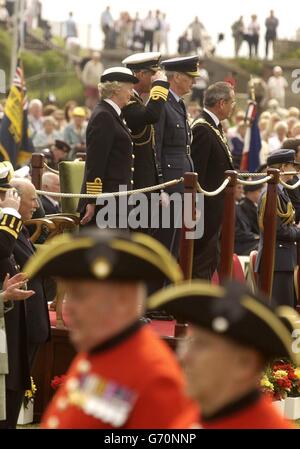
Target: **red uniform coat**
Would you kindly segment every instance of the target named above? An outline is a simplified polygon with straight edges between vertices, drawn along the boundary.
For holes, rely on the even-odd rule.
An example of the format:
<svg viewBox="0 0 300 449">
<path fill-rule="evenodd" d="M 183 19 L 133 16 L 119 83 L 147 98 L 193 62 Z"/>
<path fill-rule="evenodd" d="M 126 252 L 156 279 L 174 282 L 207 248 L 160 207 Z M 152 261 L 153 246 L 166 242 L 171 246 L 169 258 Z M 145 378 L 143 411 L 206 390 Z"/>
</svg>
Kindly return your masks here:
<svg viewBox="0 0 300 449">
<path fill-rule="evenodd" d="M 179 367 L 170 349 L 161 341 L 149 326 L 134 325 L 129 330 L 98 348 L 92 353 L 82 353 L 77 356 L 69 369 L 66 382 L 60 389 L 47 409 L 42 421 L 42 428 L 124 428 L 128 429 L 149 428 L 166 428 L 182 413 L 192 410 L 191 424 L 197 417 L 198 409 L 184 394 L 184 381 Z"/>
<path fill-rule="evenodd" d="M 255 392 L 226 408 L 215 416 L 208 419 L 200 419 L 191 426 L 189 424 L 192 417 L 185 413 L 174 422 L 171 427 L 175 429 L 195 428 L 212 429 L 294 429 L 293 423 L 283 418 L 283 417 L 268 398 Z"/>
<path fill-rule="evenodd" d="M 292 423 L 282 417 L 268 398 L 262 396 L 252 404 L 229 415 L 218 418 L 214 420 L 204 421 L 201 424 L 203 428 L 208 429 L 283 429 L 291 429 L 295 428 Z"/>
</svg>

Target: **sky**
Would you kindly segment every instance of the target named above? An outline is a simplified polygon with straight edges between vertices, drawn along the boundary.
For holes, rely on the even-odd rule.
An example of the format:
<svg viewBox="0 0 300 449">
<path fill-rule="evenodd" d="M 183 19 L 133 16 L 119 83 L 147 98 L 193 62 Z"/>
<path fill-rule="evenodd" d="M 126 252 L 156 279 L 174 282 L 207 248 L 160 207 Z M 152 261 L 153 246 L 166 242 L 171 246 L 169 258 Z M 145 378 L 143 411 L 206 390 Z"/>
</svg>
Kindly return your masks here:
<svg viewBox="0 0 300 449">
<path fill-rule="evenodd" d="M 96 49 L 100 47 L 103 39 L 99 26 L 100 16 L 105 7 L 109 4 L 114 18 L 117 18 L 120 12 L 126 10 L 133 16 L 137 10 L 143 18 L 150 8 L 154 10 L 159 9 L 167 14 L 167 19 L 170 25 L 169 44 L 171 53 L 176 52 L 177 46 L 177 38 L 193 20 L 197 14 L 216 44 L 218 33 L 225 33 L 225 40 L 218 45 L 216 53 L 220 56 L 233 56 L 233 40 L 231 36 L 231 24 L 243 14 L 246 25 L 250 20 L 250 14 L 257 13 L 261 27 L 260 52 L 263 56 L 263 38 L 265 29 L 264 24 L 265 19 L 269 14 L 270 9 L 273 9 L 280 22 L 278 33 L 280 38 L 295 38 L 296 29 L 300 27 L 299 14 L 296 0 L 241 0 L 217 0 L 206 2 L 201 7 L 202 1 L 184 0 L 180 2 L 176 0 L 151 0 L 151 2 L 143 0 L 111 0 L 107 1 L 91 0 L 41 0 L 43 5 L 43 16 L 51 21 L 66 21 L 69 11 L 73 12 L 75 21 L 79 24 L 81 43 L 84 47 L 90 46 Z M 247 55 L 247 47 L 245 42 L 242 49 L 242 54 Z M 89 39 L 87 31 L 89 23 L 92 27 Z"/>
</svg>

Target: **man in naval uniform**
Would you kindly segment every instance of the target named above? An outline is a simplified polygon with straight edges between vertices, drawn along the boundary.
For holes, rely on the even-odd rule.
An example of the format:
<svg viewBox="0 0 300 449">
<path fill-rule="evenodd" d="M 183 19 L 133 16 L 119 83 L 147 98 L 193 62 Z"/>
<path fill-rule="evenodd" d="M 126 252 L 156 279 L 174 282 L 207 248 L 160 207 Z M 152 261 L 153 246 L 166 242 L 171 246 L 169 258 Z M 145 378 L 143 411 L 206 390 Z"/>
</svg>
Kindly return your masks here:
<svg viewBox="0 0 300 449">
<path fill-rule="evenodd" d="M 144 281 L 161 282 L 164 277 L 171 282 L 180 281 L 182 274 L 176 262 L 162 245 L 146 234 L 94 229 L 88 228 L 78 236 L 67 234 L 54 239 L 46 255 L 42 250 L 25 267 L 29 277 L 45 274 L 62 278 L 67 293 L 66 308 L 69 316 L 70 338 L 79 353 L 73 362 L 67 374 L 66 381 L 54 398 L 42 420 L 42 428 L 87 428 L 108 429 L 167 428 L 180 413 L 186 412 L 195 417 L 196 407 L 184 394 L 184 380 L 178 364 L 169 348 L 162 342 L 149 325 L 145 325 L 139 318 L 143 312 L 145 296 Z"/>
<path fill-rule="evenodd" d="M 299 351 L 293 350 L 293 341 L 292 334 L 294 329 L 299 330 L 299 315 L 290 307 L 272 308 L 268 306 L 268 300 L 259 294 L 254 294 L 244 285 L 233 282 L 223 287 L 212 285 L 205 281 L 194 280 L 175 286 L 170 286 L 149 298 L 148 306 L 155 309 L 162 308 L 182 322 L 191 322 L 190 338 L 187 342 L 186 349 L 182 348 L 182 364 L 187 377 L 189 395 L 201 404 L 201 414 L 199 426 L 206 429 L 286 429 L 293 428 L 293 424 L 285 420 L 272 403 L 271 399 L 262 394 L 260 385 L 262 374 L 268 363 L 277 358 L 287 358 L 299 366 Z M 171 426 L 180 429 L 189 427 L 190 416 L 185 413 Z"/>
<path fill-rule="evenodd" d="M 231 84 L 223 82 L 217 82 L 209 87 L 205 93 L 204 100 L 204 108 L 201 117 L 192 124 L 193 138 L 191 149 L 191 153 L 195 170 L 198 174 L 198 179 L 202 188 L 209 191 L 215 190 L 221 185 L 225 178 L 224 172 L 233 168 L 231 153 L 225 136 L 223 132 L 221 121 L 229 118 L 233 110 L 235 103 L 235 97 L 233 88 Z M 219 256 L 219 237 L 223 214 L 224 191 L 213 198 L 205 196 L 204 201 L 204 233 L 201 239 L 195 241 L 194 259 L 193 266 L 193 277 L 197 278 L 210 279 L 217 267 Z"/>
<path fill-rule="evenodd" d="M 296 307 L 296 298 L 294 286 L 294 270 L 297 264 L 297 248 L 296 243 L 300 241 L 300 225 L 295 223 L 295 211 L 286 189 L 281 184 L 277 184 L 277 223 L 275 249 L 275 256 L 272 295 L 272 303 L 275 305 L 288 305 L 292 307 Z M 282 172 L 296 172 L 295 167 L 300 165 L 295 160 L 295 150 L 280 149 L 271 153 L 267 159 L 267 163 L 268 167 L 278 169 Z M 258 219 L 260 231 L 260 238 L 255 270 L 259 275 L 261 266 L 260 264 L 261 260 L 264 239 L 269 237 L 264 235 L 264 226 L 263 226 L 266 201 L 266 191 L 264 191 L 260 199 L 258 206 Z M 281 175 L 281 179 L 285 182 L 292 181 L 293 175 Z"/>
<path fill-rule="evenodd" d="M 128 68 L 132 70 L 139 82 L 134 85 L 133 94 L 128 105 L 123 108 L 122 111 L 127 124 L 131 131 L 134 144 L 134 153 L 135 157 L 134 164 L 134 188 L 138 189 L 158 184 L 162 179 L 161 168 L 156 155 L 155 143 L 154 124 L 158 122 L 169 93 L 169 83 L 165 80 L 159 66 L 161 54 L 158 52 L 151 52 L 147 53 L 140 53 L 132 55 L 121 61 Z M 149 99 L 145 105 L 141 96 L 145 94 L 149 95 Z"/>
<path fill-rule="evenodd" d="M 164 60 L 161 64 L 166 73 L 167 78 L 170 84 L 170 88 L 168 98 L 165 104 L 159 120 L 154 126 L 156 147 L 159 162 L 162 169 L 162 178 L 164 182 L 180 178 L 187 172 L 194 172 L 193 165 L 190 153 L 191 139 L 191 131 L 189 126 L 185 104 L 182 98 L 185 95 L 190 93 L 196 78 L 199 74 L 198 69 L 198 56 L 190 56 Z M 170 206 L 171 224 L 169 229 L 160 228 L 155 237 L 164 244 L 172 253 L 176 257 L 178 256 L 179 242 L 179 229 L 176 229 L 176 225 L 181 216 L 181 211 L 174 211 L 174 204 L 172 201 Z M 180 183 L 166 190 L 167 193 L 183 193 L 183 183 Z"/>
</svg>

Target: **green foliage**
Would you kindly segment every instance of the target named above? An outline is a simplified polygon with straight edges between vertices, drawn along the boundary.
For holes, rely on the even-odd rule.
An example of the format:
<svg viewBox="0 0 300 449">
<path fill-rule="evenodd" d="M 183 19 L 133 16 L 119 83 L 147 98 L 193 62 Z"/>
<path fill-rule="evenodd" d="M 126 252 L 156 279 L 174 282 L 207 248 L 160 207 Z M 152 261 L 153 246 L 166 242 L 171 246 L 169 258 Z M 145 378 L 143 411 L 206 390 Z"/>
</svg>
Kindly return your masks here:
<svg viewBox="0 0 300 449">
<path fill-rule="evenodd" d="M 77 77 L 75 73 L 70 72 L 65 75 L 58 75 L 54 77 L 47 77 L 47 74 L 40 79 L 27 83 L 28 93 L 29 99 L 40 98 L 43 102 L 51 91 L 56 97 L 58 104 L 62 107 L 67 101 L 72 99 L 76 101 L 80 104 L 84 104 L 84 100 L 83 89 L 82 85 L 80 81 Z"/>
<path fill-rule="evenodd" d="M 21 55 L 22 62 L 23 62 L 25 78 L 29 78 L 30 77 L 38 74 L 42 72 L 44 67 L 44 63 L 42 57 L 39 55 L 29 51 L 23 51 Z"/>
<path fill-rule="evenodd" d="M 237 58 L 236 57 L 235 62 L 238 66 L 246 71 L 250 74 L 256 75 L 258 76 L 262 76 L 263 72 L 263 62 L 259 60 L 243 58 Z"/>
<path fill-rule="evenodd" d="M 7 74 L 7 78 L 9 78 L 10 62 L 11 45 L 12 43 L 11 38 L 8 32 L 1 28 L 0 29 L 0 69 L 4 70 Z"/>
<path fill-rule="evenodd" d="M 47 72 L 62 72 L 66 70 L 67 61 L 66 60 L 65 56 L 61 54 L 54 50 L 48 50 L 50 51 L 43 52 L 42 55 L 44 66 Z"/>
<path fill-rule="evenodd" d="M 295 59 L 300 59 L 300 47 L 295 50 L 289 52 L 285 54 L 279 55 L 283 58 L 281 59 L 288 59 L 292 60 Z"/>
<path fill-rule="evenodd" d="M 53 36 L 52 40 L 51 40 L 53 44 L 57 46 L 62 48 L 63 50 L 65 47 L 65 42 L 64 38 L 63 38 L 59 36 Z"/>
</svg>

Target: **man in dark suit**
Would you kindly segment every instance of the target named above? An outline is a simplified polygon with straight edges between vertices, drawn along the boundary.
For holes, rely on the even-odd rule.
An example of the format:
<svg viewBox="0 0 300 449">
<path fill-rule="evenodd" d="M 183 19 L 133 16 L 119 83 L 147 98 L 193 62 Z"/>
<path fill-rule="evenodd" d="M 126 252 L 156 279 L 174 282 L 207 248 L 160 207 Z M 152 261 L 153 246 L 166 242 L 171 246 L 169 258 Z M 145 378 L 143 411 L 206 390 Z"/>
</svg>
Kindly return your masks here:
<svg viewBox="0 0 300 449">
<path fill-rule="evenodd" d="M 170 84 L 170 91 L 159 120 L 154 126 L 155 134 L 156 149 L 159 162 L 162 169 L 162 179 L 164 182 L 173 180 L 182 177 L 184 173 L 193 171 L 193 163 L 190 154 L 191 136 L 191 132 L 187 117 L 186 107 L 182 99 L 183 96 L 190 93 L 196 77 L 199 76 L 198 67 L 198 56 L 191 56 L 189 57 L 175 58 L 163 61 L 161 65 L 165 69 L 167 78 Z M 175 210 L 173 202 L 171 202 L 170 212 L 171 222 L 170 228 L 160 228 L 155 237 L 162 242 L 173 254 L 176 258 L 178 256 L 179 240 L 179 233 L 176 224 L 181 217 L 181 212 Z M 183 194 L 183 182 L 167 189 L 170 194 L 176 192 Z"/>
<path fill-rule="evenodd" d="M 296 223 L 300 223 L 300 186 L 293 190 L 289 189 L 287 192 L 295 210 L 295 219 Z M 283 142 L 282 147 L 284 149 L 290 149 L 295 151 L 295 160 L 296 162 L 300 162 L 300 139 L 294 139 L 290 138 L 292 139 L 287 139 Z M 295 175 L 291 181 L 288 181 L 288 184 L 294 185 L 295 183 L 299 181 L 300 177 Z"/>
<path fill-rule="evenodd" d="M 55 198 L 51 196 L 50 192 L 54 192 L 56 193 L 60 192 L 60 183 L 59 176 L 55 173 L 47 172 L 42 175 L 42 190 L 50 193 L 47 195 L 41 195 L 40 198 L 46 215 L 55 214 L 61 212 L 60 206 L 58 202 Z"/>
<path fill-rule="evenodd" d="M 162 178 L 161 168 L 156 154 L 154 126 L 158 121 L 167 99 L 169 91 L 169 83 L 163 77 L 159 65 L 161 54 L 158 52 L 151 52 L 147 53 L 140 53 L 132 55 L 121 61 L 127 68 L 131 69 L 139 81 L 134 87 L 133 94 L 128 104 L 122 110 L 126 122 L 131 131 L 132 137 L 134 144 L 134 153 L 135 157 L 134 164 L 134 188 L 138 189 L 158 184 Z M 148 93 L 149 99 L 145 105 L 141 96 Z"/>
<path fill-rule="evenodd" d="M 222 82 L 218 82 L 208 87 L 204 97 L 204 108 L 201 118 L 197 119 L 192 126 L 193 138 L 191 149 L 192 158 L 194 163 L 195 170 L 198 174 L 198 179 L 200 184 L 203 189 L 210 191 L 216 190 L 222 183 L 225 179 L 224 172 L 233 168 L 231 153 L 225 136 L 223 132 L 221 121 L 227 119 L 231 116 L 235 102 L 235 97 L 233 87 L 228 83 Z M 204 232 L 203 237 L 195 242 L 193 269 L 193 277 L 196 278 L 210 279 L 217 267 L 219 260 L 219 237 L 223 214 L 224 191 L 218 195 L 213 197 L 205 196 L 204 203 Z"/>
<path fill-rule="evenodd" d="M 45 291 L 44 281 L 40 276 L 28 282 L 28 287 L 36 292 L 31 298 L 27 300 L 25 305 L 26 311 L 27 336 L 28 344 L 28 355 L 30 368 L 32 367 L 39 345 L 46 342 L 50 337 L 50 325 L 47 300 Z M 32 183 L 26 179 L 15 178 L 11 180 L 11 185 L 17 189 L 21 197 L 21 201 L 19 211 L 22 221 L 25 222 L 32 218 L 32 214 L 38 206 L 36 190 Z M 13 250 L 13 254 L 16 261 L 21 270 L 28 261 L 35 253 L 35 249 L 30 240 L 27 228 L 23 225 Z"/>
<path fill-rule="evenodd" d="M 272 296 L 272 304 L 277 306 L 282 305 L 288 305 L 295 308 L 296 303 L 296 299 L 294 287 L 294 270 L 297 264 L 297 249 L 296 242 L 300 242 L 300 224 L 296 225 L 294 220 L 295 216 L 295 212 L 287 192 L 281 184 L 277 184 L 277 224 L 275 250 L 275 257 L 273 281 Z M 295 171 L 295 152 L 292 150 L 278 150 L 272 152 L 267 159 L 267 163 L 268 167 L 279 169 L 283 172 Z M 260 199 L 258 207 L 259 215 L 260 239 L 256 264 L 255 271 L 260 273 L 260 264 L 264 239 L 265 238 L 263 224 L 266 201 L 266 192 L 264 192 Z M 281 175 L 281 178 L 284 182 L 291 181 L 293 175 Z"/>
<path fill-rule="evenodd" d="M 131 99 L 133 85 L 139 81 L 133 74 L 131 70 L 123 67 L 114 67 L 103 72 L 100 81 L 101 100 L 94 109 L 87 128 L 87 152 L 84 178 L 81 192 L 95 195 L 99 195 L 103 192 L 118 192 L 120 185 L 125 186 L 126 190 L 131 190 L 133 186 L 134 161 L 133 144 L 130 132 L 121 115 L 121 110 Z M 80 199 L 78 209 L 82 216 L 81 225 L 96 224 L 96 198 Z"/>
<path fill-rule="evenodd" d="M 259 240 L 258 211 L 258 201 L 262 189 L 262 185 L 244 185 L 244 190 L 245 196 L 236 207 L 235 241 L 235 254 L 248 256 L 252 250 L 257 249 Z"/>
</svg>

